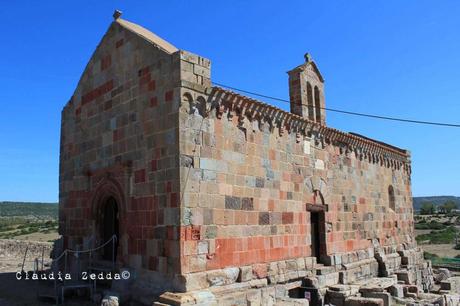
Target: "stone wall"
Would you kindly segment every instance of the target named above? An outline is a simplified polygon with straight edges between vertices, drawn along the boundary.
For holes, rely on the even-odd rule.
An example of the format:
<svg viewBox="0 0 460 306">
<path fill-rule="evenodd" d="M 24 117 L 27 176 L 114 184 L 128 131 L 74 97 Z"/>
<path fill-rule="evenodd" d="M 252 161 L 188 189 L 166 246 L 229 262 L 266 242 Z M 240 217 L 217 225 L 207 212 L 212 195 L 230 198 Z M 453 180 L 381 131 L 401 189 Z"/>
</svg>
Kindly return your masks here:
<svg viewBox="0 0 460 306">
<path fill-rule="evenodd" d="M 45 260 L 49 258 L 54 244 L 47 242 L 43 242 L 22 240 L 0 239 L 0 259 L 13 257 L 23 259 L 27 253 L 27 260 L 32 260 L 36 258 L 41 258 L 43 254 Z"/>
<path fill-rule="evenodd" d="M 402 304 L 418 301 L 429 303 L 447 298 L 458 300 L 458 295 L 455 295 L 456 281 L 453 277 L 441 284 L 441 291 L 432 294 L 423 292 L 432 290 L 433 280 L 430 263 L 422 259 L 422 250 L 404 245 L 395 247 L 401 251 L 384 253 L 395 249 L 380 248 L 374 253 L 373 247 L 367 252 L 356 251 L 347 253 L 349 257 L 358 257 L 358 261 L 330 266 L 317 265 L 315 257 L 307 257 L 239 267 L 231 267 L 203 272 L 191 273 L 186 276 L 188 285 L 186 293 L 164 293 L 154 305 L 309 305 L 322 305 L 331 304 L 339 306 L 356 305 L 391 305 L 391 301 L 398 301 Z M 305 298 L 304 291 L 310 292 L 310 304 Z M 388 266 L 380 266 L 382 257 Z M 458 305 L 454 303 L 445 305 Z"/>
<path fill-rule="evenodd" d="M 62 111 L 60 169 L 60 232 L 64 238 L 64 248 L 84 249 L 100 245 L 103 241 L 102 228 L 103 206 L 110 197 L 116 200 L 119 213 L 119 242 L 117 262 L 120 267 L 131 269 L 133 277 L 131 287 L 150 294 L 158 294 L 167 290 L 185 292 L 203 289 L 222 292 L 246 288 L 243 299 L 251 300 L 252 293 L 269 298 L 288 298 L 285 287 L 272 287 L 303 280 L 313 287 L 324 288 L 331 285 L 365 280 L 373 277 L 398 273 L 401 267 L 406 266 L 417 282 L 429 267 L 424 266 L 417 253 L 409 253 L 414 244 L 410 175 L 410 156 L 408 152 L 361 136 L 344 133 L 324 126 L 324 114 L 315 122 L 264 103 L 211 85 L 211 62 L 204 58 L 175 48 L 144 29 L 125 21 L 116 20 L 112 24 L 90 60 L 72 97 Z M 319 227 L 320 255 L 312 252 L 311 217 L 314 210 L 322 214 Z M 321 85 L 321 103 L 325 103 Z M 139 294 L 148 302 L 149 295 Z"/>
<path fill-rule="evenodd" d="M 136 273 L 132 276 L 143 275 L 147 278 L 159 279 L 150 290 L 160 292 L 174 287 L 166 280 L 171 280 L 180 272 L 179 241 L 180 232 L 179 223 L 180 210 L 179 206 L 178 127 L 180 52 L 169 53 L 142 37 L 142 28 L 138 33 L 126 26 L 126 22 L 114 21 L 107 31 L 87 66 L 72 97 L 62 111 L 60 169 L 60 232 L 64 237 L 64 247 L 85 249 L 103 244 L 101 230 L 102 206 L 108 197 L 114 197 L 118 204 L 120 237 L 117 260 L 120 266 L 131 267 Z"/>
<path fill-rule="evenodd" d="M 182 272 L 186 274 L 225 268 L 260 264 L 311 256 L 310 213 L 306 207 L 312 203 L 326 208 L 324 230 L 325 254 L 318 260 L 327 265 L 349 264 L 362 260 L 359 256 L 349 255 L 361 251 L 366 253 L 377 246 L 387 246 L 413 242 L 413 224 L 409 160 L 408 155 L 399 150 L 400 159 L 379 159 L 364 150 L 344 148 L 340 142 L 326 141 L 317 130 L 304 134 L 292 131 L 292 126 L 277 123 L 278 117 L 285 114 L 280 110 L 267 111 L 271 106 L 237 95 L 229 95 L 217 90 L 205 93 L 184 89 L 180 115 L 180 148 L 181 160 L 190 162 L 181 164 L 181 187 L 184 191 L 183 210 L 180 223 L 192 234 L 181 240 Z M 390 208 L 389 190 L 390 184 L 394 190 L 395 209 Z M 208 101 L 204 106 L 196 107 L 200 101 Z"/>
</svg>

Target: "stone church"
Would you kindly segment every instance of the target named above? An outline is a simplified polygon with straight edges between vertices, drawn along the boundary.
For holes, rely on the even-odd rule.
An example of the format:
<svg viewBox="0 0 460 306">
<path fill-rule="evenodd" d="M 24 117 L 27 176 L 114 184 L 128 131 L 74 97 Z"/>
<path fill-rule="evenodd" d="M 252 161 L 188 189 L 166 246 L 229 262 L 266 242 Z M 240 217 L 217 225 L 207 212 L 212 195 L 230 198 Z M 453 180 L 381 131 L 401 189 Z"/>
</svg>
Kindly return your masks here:
<svg viewBox="0 0 460 306">
<path fill-rule="evenodd" d="M 114 254 L 104 248 L 103 258 L 115 257 L 117 269 L 128 269 L 132 276 L 130 280 L 116 284 L 125 296 L 149 304 L 168 305 L 273 305 L 303 298 L 304 305 L 320 305 L 326 302 L 336 305 L 350 305 L 358 299 L 385 300 L 400 286 L 418 286 L 418 290 L 429 289 L 432 281 L 430 262 L 425 261 L 415 241 L 411 188 L 411 154 L 406 150 L 356 134 L 339 131 L 326 125 L 324 78 L 316 64 L 308 54 L 301 64 L 288 72 L 290 112 L 253 98 L 213 85 L 211 77 L 211 61 L 201 56 L 179 49 L 151 32 L 116 15 L 88 63 L 72 96 L 62 110 L 59 189 L 60 193 L 59 232 L 63 235 L 65 248 L 84 249 L 99 245 L 114 235 L 118 237 Z M 361 286 L 377 283 L 385 289 L 380 292 L 360 291 Z"/>
</svg>

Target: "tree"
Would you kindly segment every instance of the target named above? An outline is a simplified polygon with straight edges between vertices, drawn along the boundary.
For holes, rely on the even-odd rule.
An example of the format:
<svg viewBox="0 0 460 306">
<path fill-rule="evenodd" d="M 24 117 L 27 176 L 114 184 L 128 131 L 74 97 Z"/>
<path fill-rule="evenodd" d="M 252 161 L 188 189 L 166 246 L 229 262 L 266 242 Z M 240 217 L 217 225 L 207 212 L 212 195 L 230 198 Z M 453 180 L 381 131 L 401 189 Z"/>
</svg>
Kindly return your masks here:
<svg viewBox="0 0 460 306">
<path fill-rule="evenodd" d="M 435 212 L 435 206 L 430 202 L 423 202 L 420 209 L 420 214 L 426 215 L 430 214 L 434 214 Z"/>
<path fill-rule="evenodd" d="M 447 214 L 451 212 L 452 210 L 457 209 L 457 205 L 454 201 L 448 200 L 450 201 L 446 201 L 443 205 L 442 204 L 439 208 L 442 213 L 446 213 Z"/>
</svg>

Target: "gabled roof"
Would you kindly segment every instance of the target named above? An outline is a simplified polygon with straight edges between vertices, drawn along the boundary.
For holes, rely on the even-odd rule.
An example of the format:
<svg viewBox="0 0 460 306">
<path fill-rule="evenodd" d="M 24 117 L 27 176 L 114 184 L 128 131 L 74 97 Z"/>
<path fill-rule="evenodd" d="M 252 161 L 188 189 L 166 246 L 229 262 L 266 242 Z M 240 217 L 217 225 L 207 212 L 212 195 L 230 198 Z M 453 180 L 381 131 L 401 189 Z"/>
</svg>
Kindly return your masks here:
<svg viewBox="0 0 460 306">
<path fill-rule="evenodd" d="M 131 33 L 147 43 L 149 43 L 163 52 L 167 54 L 172 54 L 180 50 L 165 40 L 148 30 L 138 25 L 126 20 L 120 18 L 121 12 L 115 10 L 114 17 L 114 21 L 110 24 L 109 30 L 114 27 L 120 26 L 125 30 Z M 96 48 L 86 66 L 77 84 L 77 87 L 74 91 L 74 96 L 81 83 L 91 62 L 96 55 L 103 44 L 108 31 L 106 33 Z M 71 99 L 66 105 L 67 105 L 73 100 Z"/>
<path fill-rule="evenodd" d="M 121 26 L 126 29 L 150 42 L 158 47 L 164 51 L 170 54 L 177 52 L 179 49 L 150 31 L 138 25 L 123 19 L 117 18 L 114 22 L 118 23 Z"/>
<path fill-rule="evenodd" d="M 306 59 L 305 63 L 302 64 L 289 71 L 288 73 L 290 73 L 294 71 L 302 71 L 306 69 L 307 67 L 311 65 L 318 76 L 320 80 L 320 81 L 324 83 L 324 79 L 318 68 L 316 64 L 311 58 L 308 53 L 305 55 Z"/>
</svg>

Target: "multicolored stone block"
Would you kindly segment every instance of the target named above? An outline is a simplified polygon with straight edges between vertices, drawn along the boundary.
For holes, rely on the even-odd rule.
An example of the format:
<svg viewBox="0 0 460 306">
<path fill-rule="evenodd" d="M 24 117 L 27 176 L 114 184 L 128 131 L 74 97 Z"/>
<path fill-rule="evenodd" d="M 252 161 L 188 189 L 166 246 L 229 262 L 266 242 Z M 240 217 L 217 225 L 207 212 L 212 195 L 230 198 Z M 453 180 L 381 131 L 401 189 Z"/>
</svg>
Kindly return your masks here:
<svg viewBox="0 0 460 306">
<path fill-rule="evenodd" d="M 295 280 L 315 275 L 318 263 L 334 267 L 333 271 L 319 269 L 320 280 L 326 284 L 378 274 L 374 250 L 393 247 L 387 254 L 415 247 L 414 235 L 409 152 L 359 135 L 340 132 L 325 125 L 323 80 L 315 63 L 308 57 L 306 63 L 289 72 L 292 113 L 254 99 L 211 85 L 210 60 L 176 48 L 142 27 L 118 18 L 110 26 L 88 64 L 73 95 L 62 111 L 60 170 L 60 230 L 67 248 L 88 248 L 104 241 L 104 206 L 109 198 L 116 199 L 118 234 L 117 265 L 137 270 L 138 281 L 152 284 L 150 294 L 158 295 L 168 290 L 178 292 L 259 280 L 258 286 Z M 366 263 L 367 271 L 357 273 L 354 262 Z M 397 260 L 390 270 L 400 265 Z"/>
</svg>

